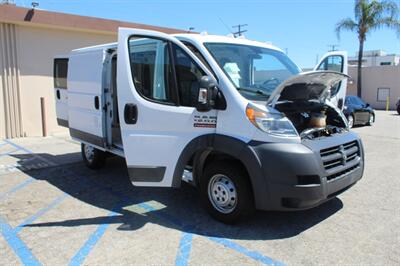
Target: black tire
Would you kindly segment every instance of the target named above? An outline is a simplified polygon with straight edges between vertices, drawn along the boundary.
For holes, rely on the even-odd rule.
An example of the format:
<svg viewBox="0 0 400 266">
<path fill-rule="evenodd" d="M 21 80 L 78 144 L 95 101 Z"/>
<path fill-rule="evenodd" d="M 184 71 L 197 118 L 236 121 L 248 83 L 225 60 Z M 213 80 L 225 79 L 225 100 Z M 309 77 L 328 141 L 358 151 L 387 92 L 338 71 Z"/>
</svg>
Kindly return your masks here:
<svg viewBox="0 0 400 266">
<path fill-rule="evenodd" d="M 400 103 L 397 108 L 397 112 L 400 116 Z"/>
<path fill-rule="evenodd" d="M 354 125 L 354 117 L 351 113 L 349 116 L 348 114 L 347 121 L 348 119 L 349 128 L 352 128 Z"/>
<path fill-rule="evenodd" d="M 367 123 L 368 126 L 372 126 L 375 121 L 375 115 L 371 113 L 369 116 L 369 121 Z"/>
<path fill-rule="evenodd" d="M 90 168 L 91 169 L 99 169 L 105 165 L 105 162 L 107 155 L 106 153 L 93 147 L 89 145 L 81 143 L 81 152 L 84 163 L 85 161 L 86 166 Z M 89 154 L 87 149 L 91 149 L 93 154 Z"/>
<path fill-rule="evenodd" d="M 217 161 L 207 165 L 205 169 L 204 174 L 200 182 L 200 194 L 203 205 L 211 216 L 218 221 L 228 224 L 233 224 L 252 214 L 255 210 L 253 193 L 251 187 L 248 175 L 245 170 L 234 161 Z M 219 194 L 221 194 L 221 200 L 220 204 L 233 204 L 224 209 L 220 206 L 223 211 L 219 210 L 215 205 Z M 222 198 L 225 194 L 222 195 L 223 191 L 227 193 L 227 202 L 222 202 Z M 224 178 L 228 178 L 230 182 L 228 186 Z M 222 188 L 217 188 L 220 184 Z M 215 195 L 213 199 L 213 191 Z M 211 185 L 210 182 L 214 182 Z"/>
</svg>

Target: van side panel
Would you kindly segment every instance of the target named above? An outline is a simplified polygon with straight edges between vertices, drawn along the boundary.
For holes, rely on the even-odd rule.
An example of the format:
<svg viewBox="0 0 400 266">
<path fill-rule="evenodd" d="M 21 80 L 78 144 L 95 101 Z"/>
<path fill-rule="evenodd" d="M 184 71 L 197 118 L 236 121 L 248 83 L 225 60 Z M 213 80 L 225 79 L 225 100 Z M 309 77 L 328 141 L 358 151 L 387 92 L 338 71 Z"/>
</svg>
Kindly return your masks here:
<svg viewBox="0 0 400 266">
<path fill-rule="evenodd" d="M 102 91 L 103 87 L 103 66 L 105 51 L 103 49 L 91 51 L 80 51 L 72 52 L 69 59 L 68 72 L 68 113 L 70 133 L 72 137 L 81 141 L 92 144 L 96 146 L 105 147 L 105 141 L 104 114 L 103 108 L 104 104 Z"/>
<path fill-rule="evenodd" d="M 68 62 L 68 58 L 54 58 L 54 70 L 53 74 L 54 82 L 54 88 L 56 107 L 56 113 L 57 121 L 59 126 L 68 127 L 68 110 L 67 101 L 68 97 L 67 84 Z"/>
</svg>

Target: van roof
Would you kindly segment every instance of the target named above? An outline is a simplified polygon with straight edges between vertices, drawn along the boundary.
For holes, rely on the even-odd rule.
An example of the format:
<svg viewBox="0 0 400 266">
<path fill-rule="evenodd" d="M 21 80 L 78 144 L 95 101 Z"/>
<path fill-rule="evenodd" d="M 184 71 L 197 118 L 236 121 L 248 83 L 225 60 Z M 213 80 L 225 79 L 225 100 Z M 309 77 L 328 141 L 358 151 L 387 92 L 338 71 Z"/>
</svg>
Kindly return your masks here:
<svg viewBox="0 0 400 266">
<path fill-rule="evenodd" d="M 213 35 L 203 34 L 198 34 L 188 33 L 190 34 L 184 33 L 186 34 L 174 34 L 174 37 L 175 36 L 182 40 L 186 39 L 188 40 L 192 40 L 196 41 L 200 43 L 227 43 L 238 44 L 256 46 L 263 47 L 283 52 L 281 49 L 275 46 L 268 42 L 261 42 L 247 39 L 243 38 L 236 38 L 232 36 Z"/>
<path fill-rule="evenodd" d="M 110 43 L 98 45 L 86 47 L 76 49 L 72 50 L 71 54 L 72 53 L 83 53 L 93 51 L 102 50 L 113 49 L 117 48 L 117 42 L 113 42 L 115 43 Z"/>
<path fill-rule="evenodd" d="M 243 38 L 236 38 L 228 36 L 215 35 L 201 34 L 190 33 L 186 34 L 174 34 L 174 36 L 181 40 L 190 40 L 194 41 L 198 43 L 227 43 L 247 45 L 256 46 L 262 47 L 279 51 L 283 52 L 282 50 L 275 46 L 269 43 L 250 40 Z M 81 48 L 72 50 L 72 53 L 82 53 L 100 50 L 113 49 L 117 48 L 117 43 L 115 42 L 113 43 L 103 44 L 99 45 Z"/>
</svg>

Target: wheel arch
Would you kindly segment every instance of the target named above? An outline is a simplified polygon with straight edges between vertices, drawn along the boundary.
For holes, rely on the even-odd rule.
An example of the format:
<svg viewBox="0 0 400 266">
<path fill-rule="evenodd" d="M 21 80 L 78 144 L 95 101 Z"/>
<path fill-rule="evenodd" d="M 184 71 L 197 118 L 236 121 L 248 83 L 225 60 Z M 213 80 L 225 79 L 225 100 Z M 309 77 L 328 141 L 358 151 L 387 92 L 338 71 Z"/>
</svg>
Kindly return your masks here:
<svg viewBox="0 0 400 266">
<path fill-rule="evenodd" d="M 232 137 L 216 134 L 210 134 L 197 137 L 187 144 L 183 150 L 177 162 L 174 173 L 173 182 L 173 187 L 180 187 L 182 176 L 185 166 L 193 159 L 193 174 L 194 182 L 197 183 L 202 175 L 205 165 L 214 157 L 211 156 L 224 156 L 239 161 L 244 167 L 249 177 L 255 202 L 256 208 L 262 208 L 262 202 L 266 202 L 259 197 L 265 197 L 267 193 L 267 180 L 262 171 L 261 163 L 257 154 L 248 144 L 238 139 Z"/>
</svg>

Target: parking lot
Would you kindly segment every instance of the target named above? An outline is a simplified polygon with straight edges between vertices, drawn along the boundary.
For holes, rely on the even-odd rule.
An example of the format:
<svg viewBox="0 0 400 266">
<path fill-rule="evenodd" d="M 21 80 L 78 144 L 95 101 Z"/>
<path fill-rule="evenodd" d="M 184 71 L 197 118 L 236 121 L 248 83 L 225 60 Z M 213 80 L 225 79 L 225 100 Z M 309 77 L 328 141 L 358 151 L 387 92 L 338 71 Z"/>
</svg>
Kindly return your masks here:
<svg viewBox="0 0 400 266">
<path fill-rule="evenodd" d="M 400 156 L 400 117 L 394 112 L 377 111 L 377 122 L 371 127 L 354 128 L 361 136 L 365 146 L 366 156 L 366 167 L 363 179 L 349 190 L 319 207 L 308 211 L 280 213 L 276 212 L 259 212 L 249 220 L 234 226 L 223 225 L 211 219 L 201 207 L 196 190 L 186 184 L 180 189 L 131 187 L 123 160 L 115 157 L 108 160 L 106 167 L 98 171 L 88 170 L 81 161 L 80 146 L 65 136 L 55 136 L 44 138 L 30 138 L 0 141 L 0 265 L 38 264 L 47 265 L 135 264 L 148 265 L 198 265 L 202 264 L 225 265 L 261 264 L 276 265 L 400 265 L 400 180 L 399 176 Z"/>
</svg>

